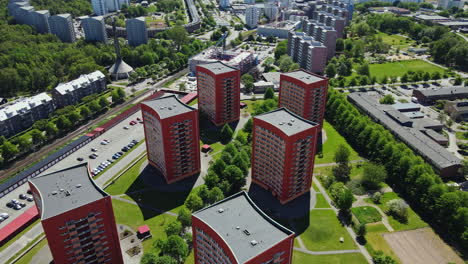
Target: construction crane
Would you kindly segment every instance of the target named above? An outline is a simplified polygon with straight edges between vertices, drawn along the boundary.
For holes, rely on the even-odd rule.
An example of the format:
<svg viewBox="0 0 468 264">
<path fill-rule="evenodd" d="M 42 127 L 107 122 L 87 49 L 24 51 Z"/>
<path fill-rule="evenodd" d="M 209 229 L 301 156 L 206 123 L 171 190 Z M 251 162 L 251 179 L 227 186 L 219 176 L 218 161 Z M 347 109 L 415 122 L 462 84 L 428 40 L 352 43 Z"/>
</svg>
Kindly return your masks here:
<svg viewBox="0 0 468 264">
<path fill-rule="evenodd" d="M 224 52 L 226 44 L 226 40 L 228 33 L 228 31 L 224 32 L 220 39 L 218 41 L 214 46 L 215 56 L 218 57 L 221 53 L 225 53 Z M 223 44 L 222 45 L 222 46 L 219 45 Z"/>
</svg>

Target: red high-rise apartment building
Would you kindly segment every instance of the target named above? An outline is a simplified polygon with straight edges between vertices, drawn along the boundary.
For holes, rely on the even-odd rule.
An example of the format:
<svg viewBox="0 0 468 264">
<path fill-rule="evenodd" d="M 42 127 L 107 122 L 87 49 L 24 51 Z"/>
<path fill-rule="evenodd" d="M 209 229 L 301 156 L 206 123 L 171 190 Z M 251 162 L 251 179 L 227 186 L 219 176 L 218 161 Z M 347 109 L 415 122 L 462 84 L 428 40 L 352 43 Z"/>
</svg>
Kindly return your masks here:
<svg viewBox="0 0 468 264">
<path fill-rule="evenodd" d="M 55 263 L 95 263 L 124 264 L 112 205 L 111 197 L 96 185 L 90 176 L 87 164 L 83 163 L 79 165 L 45 175 L 36 177 L 29 180 L 30 188 L 41 217 L 41 222 Z"/>
<path fill-rule="evenodd" d="M 142 114 L 143 118 L 148 160 L 151 165 L 158 169 L 165 178 L 167 183 L 172 183 L 194 175 L 200 172 L 200 158 L 199 135 L 198 110 L 183 103 L 174 95 L 170 96 L 162 97 L 141 103 Z"/>
<path fill-rule="evenodd" d="M 257 207 L 245 192 L 241 192 L 236 194 L 197 212 L 193 213 L 192 218 L 193 241 L 194 247 L 195 264 L 217 264 L 221 263 L 244 264 L 263 264 L 267 263 L 276 264 L 288 264 L 292 263 L 292 259 L 294 239 L 294 233 L 281 225 L 270 218 Z"/>
<path fill-rule="evenodd" d="M 281 108 L 264 114 L 254 116 L 253 123 L 252 162 L 252 182 L 253 182 L 270 191 L 279 200 L 282 205 L 296 198 L 309 191 L 311 186 L 317 137 L 320 127 L 315 123 L 302 118 L 285 108 Z"/>
<path fill-rule="evenodd" d="M 322 126 L 324 117 L 327 96 L 328 84 L 328 79 L 319 75 L 307 72 L 303 70 L 280 74 L 279 105 L 279 107 L 284 107 L 303 118 L 314 122 Z"/>
<path fill-rule="evenodd" d="M 198 104 L 200 112 L 208 116 L 211 121 L 217 126 L 239 120 L 240 114 L 240 71 L 237 69 L 219 62 L 197 65 L 197 78 Z"/>
</svg>

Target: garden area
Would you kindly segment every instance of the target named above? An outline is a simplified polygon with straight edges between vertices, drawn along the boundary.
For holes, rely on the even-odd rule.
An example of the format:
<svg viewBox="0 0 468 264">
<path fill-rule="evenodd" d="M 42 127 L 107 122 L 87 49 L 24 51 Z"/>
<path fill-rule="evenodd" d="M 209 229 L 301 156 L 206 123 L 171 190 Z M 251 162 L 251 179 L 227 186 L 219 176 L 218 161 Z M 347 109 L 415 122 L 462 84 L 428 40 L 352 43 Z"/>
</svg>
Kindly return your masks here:
<svg viewBox="0 0 468 264">
<path fill-rule="evenodd" d="M 380 32 L 376 34 L 377 37 L 381 37 L 383 42 L 388 44 L 396 48 L 400 48 L 402 50 L 409 47 L 410 46 L 414 43 L 414 41 L 410 39 L 403 36 L 394 34 L 390 35 L 382 32 Z"/>
<path fill-rule="evenodd" d="M 363 255 L 359 253 L 340 254 L 332 255 L 312 255 L 308 254 L 295 250 L 293 254 L 293 264 L 302 264 L 306 263 L 323 264 L 327 264 L 331 263 L 336 264 L 358 264 L 367 263 L 367 262 Z"/>
</svg>

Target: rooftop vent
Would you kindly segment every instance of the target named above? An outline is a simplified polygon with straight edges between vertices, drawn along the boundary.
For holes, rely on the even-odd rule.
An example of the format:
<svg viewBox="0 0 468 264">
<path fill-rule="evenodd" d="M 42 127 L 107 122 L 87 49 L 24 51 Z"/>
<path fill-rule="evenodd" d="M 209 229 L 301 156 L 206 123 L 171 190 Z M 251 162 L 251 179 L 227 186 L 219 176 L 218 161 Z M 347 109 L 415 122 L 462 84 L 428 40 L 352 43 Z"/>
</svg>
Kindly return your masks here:
<svg viewBox="0 0 468 264">
<path fill-rule="evenodd" d="M 53 192 L 50 194 L 55 195 L 59 192 L 55 191 L 51 191 Z"/>
<path fill-rule="evenodd" d="M 172 108 L 170 107 L 168 107 L 168 110 L 172 110 Z"/>
<path fill-rule="evenodd" d="M 62 192 L 65 190 L 61 188 L 60 187 L 59 191 Z"/>
<path fill-rule="evenodd" d="M 251 240 L 253 241 L 250 241 L 250 243 L 252 246 L 256 246 L 258 243 L 259 242 L 255 240 Z"/>
<path fill-rule="evenodd" d="M 223 208 L 219 208 L 218 211 L 218 213 L 223 213 L 224 211 L 224 209 Z"/>
<path fill-rule="evenodd" d="M 291 122 L 295 122 L 295 119 L 291 119 Z"/>
<path fill-rule="evenodd" d="M 78 184 L 74 187 L 78 188 L 82 187 L 82 184 Z"/>
<path fill-rule="evenodd" d="M 289 122 L 288 125 L 291 126 L 292 126 L 292 123 Z"/>
<path fill-rule="evenodd" d="M 280 122 L 279 125 L 283 125 L 284 123 L 285 122 Z"/>
<path fill-rule="evenodd" d="M 67 190 L 65 193 L 66 196 L 70 196 L 71 195 L 70 191 Z"/>
<path fill-rule="evenodd" d="M 239 230 L 241 228 L 238 226 L 236 226 L 236 230 Z"/>
<path fill-rule="evenodd" d="M 251 234 L 247 229 L 244 229 L 243 232 L 248 236 Z"/>
</svg>

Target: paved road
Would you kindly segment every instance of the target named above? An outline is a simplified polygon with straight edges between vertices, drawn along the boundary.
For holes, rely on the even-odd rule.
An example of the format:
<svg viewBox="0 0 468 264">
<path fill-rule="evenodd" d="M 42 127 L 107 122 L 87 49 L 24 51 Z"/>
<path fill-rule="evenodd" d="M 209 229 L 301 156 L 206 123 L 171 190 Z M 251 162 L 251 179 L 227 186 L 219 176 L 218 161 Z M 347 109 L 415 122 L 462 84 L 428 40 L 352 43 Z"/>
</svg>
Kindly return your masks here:
<svg viewBox="0 0 468 264">
<path fill-rule="evenodd" d="M 0 263 L 6 263 L 6 261 L 18 252 L 39 235 L 43 233 L 43 229 L 41 224 L 37 223 L 27 232 L 19 239 L 17 240 L 8 247 L 4 249 L 4 250 L 0 252 Z"/>
</svg>

